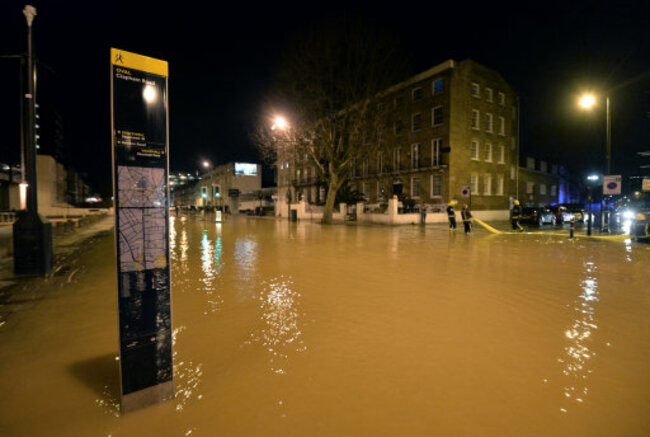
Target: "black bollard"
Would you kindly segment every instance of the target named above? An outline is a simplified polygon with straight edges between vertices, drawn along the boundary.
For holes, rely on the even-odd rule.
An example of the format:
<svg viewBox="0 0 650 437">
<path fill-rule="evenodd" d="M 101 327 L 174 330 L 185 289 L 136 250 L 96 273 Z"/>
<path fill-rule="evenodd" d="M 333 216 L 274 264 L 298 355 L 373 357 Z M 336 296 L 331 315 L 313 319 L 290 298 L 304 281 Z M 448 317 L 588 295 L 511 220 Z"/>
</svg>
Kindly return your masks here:
<svg viewBox="0 0 650 437">
<path fill-rule="evenodd" d="M 574 238 L 575 224 L 575 220 L 573 217 L 570 221 L 570 238 Z"/>
</svg>

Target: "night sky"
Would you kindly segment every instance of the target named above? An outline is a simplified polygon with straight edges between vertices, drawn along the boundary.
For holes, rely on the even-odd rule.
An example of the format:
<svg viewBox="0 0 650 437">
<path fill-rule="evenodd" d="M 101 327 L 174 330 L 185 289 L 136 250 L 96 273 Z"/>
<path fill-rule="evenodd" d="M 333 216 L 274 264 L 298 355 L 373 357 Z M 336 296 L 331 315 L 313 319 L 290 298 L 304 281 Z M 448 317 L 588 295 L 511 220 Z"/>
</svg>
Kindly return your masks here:
<svg viewBox="0 0 650 437">
<path fill-rule="evenodd" d="M 473 59 L 498 71 L 521 95 L 521 153 L 566 165 L 578 179 L 591 170 L 605 172 L 605 118 L 604 105 L 587 114 L 578 110 L 574 100 L 582 90 L 607 90 L 650 69 L 650 9 L 641 2 L 571 2 L 569 6 L 547 2 L 523 2 L 516 8 L 495 2 L 481 2 L 479 7 L 467 2 L 411 2 L 382 5 L 373 2 L 231 3 L 216 8 L 217 3 L 179 2 L 121 2 L 33 1 L 38 11 L 34 26 L 35 50 L 39 59 L 54 70 L 42 72 L 55 89 L 63 116 L 67 160 L 87 175 L 99 194 L 110 195 L 109 47 L 114 47 L 170 61 L 170 165 L 173 170 L 196 171 L 202 158 L 218 164 L 233 161 L 260 161 L 248 135 L 267 109 L 265 99 L 279 59 L 290 41 L 305 29 L 336 17 L 361 18 L 400 36 L 402 46 L 416 74 L 448 59 Z M 646 163 L 635 152 L 650 149 L 650 81 L 646 78 L 612 93 L 613 147 L 612 173 L 627 176 L 650 173 L 638 167 Z M 0 162 L 19 162 L 18 100 L 18 62 L 0 58 Z M 22 11 L 24 3 L 11 1 L 0 3 L 0 55 L 18 54 L 26 51 L 26 26 Z"/>
</svg>

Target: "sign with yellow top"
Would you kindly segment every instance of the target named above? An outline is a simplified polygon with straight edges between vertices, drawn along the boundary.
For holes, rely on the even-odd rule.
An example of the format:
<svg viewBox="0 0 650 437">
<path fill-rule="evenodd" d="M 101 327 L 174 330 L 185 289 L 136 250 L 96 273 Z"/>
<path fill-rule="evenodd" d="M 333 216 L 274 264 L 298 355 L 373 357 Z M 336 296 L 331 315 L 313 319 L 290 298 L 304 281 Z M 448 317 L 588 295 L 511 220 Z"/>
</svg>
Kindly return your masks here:
<svg viewBox="0 0 650 437">
<path fill-rule="evenodd" d="M 165 61 L 113 48 L 111 52 L 111 110 L 116 247 L 120 356 L 121 405 L 123 413 L 174 396 L 173 379 L 171 306 L 171 287 L 169 261 L 168 156 L 168 106 L 167 101 L 168 65 Z"/>
<path fill-rule="evenodd" d="M 168 77 L 168 62 L 138 54 L 114 48 L 111 48 L 111 61 L 112 65 L 135 69 L 141 71 L 161 76 Z"/>
</svg>

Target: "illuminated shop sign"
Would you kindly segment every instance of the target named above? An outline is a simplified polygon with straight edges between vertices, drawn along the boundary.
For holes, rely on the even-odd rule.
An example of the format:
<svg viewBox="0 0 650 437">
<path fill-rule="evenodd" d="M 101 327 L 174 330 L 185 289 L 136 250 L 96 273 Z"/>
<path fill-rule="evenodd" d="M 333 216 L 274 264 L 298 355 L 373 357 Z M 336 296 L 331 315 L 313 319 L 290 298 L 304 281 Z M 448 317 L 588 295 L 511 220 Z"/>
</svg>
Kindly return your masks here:
<svg viewBox="0 0 650 437">
<path fill-rule="evenodd" d="M 235 163 L 234 166 L 236 175 L 255 176 L 257 175 L 257 164 L 243 163 Z"/>
</svg>

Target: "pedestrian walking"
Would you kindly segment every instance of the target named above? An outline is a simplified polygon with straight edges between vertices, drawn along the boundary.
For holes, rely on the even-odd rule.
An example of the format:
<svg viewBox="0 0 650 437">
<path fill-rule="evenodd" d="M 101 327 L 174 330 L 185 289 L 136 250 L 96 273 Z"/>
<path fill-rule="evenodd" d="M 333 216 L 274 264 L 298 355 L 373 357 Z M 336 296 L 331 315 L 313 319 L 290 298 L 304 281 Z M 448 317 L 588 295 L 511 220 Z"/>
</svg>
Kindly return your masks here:
<svg viewBox="0 0 650 437">
<path fill-rule="evenodd" d="M 523 232 L 523 228 L 519 223 L 520 218 L 521 214 L 521 209 L 519 201 L 515 199 L 513 203 L 514 203 L 511 213 L 511 219 L 512 229 L 516 231 Z"/>
<path fill-rule="evenodd" d="M 471 233 L 472 223 L 472 215 L 470 210 L 469 209 L 467 204 L 464 204 L 461 213 L 462 221 L 463 219 L 464 230 L 466 234 L 470 234 Z"/>
<path fill-rule="evenodd" d="M 447 208 L 447 211 L 449 223 L 449 229 L 452 230 L 456 230 L 457 226 L 456 222 L 456 218 L 454 208 L 454 201 L 450 201 Z"/>
</svg>

